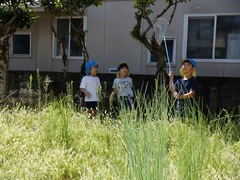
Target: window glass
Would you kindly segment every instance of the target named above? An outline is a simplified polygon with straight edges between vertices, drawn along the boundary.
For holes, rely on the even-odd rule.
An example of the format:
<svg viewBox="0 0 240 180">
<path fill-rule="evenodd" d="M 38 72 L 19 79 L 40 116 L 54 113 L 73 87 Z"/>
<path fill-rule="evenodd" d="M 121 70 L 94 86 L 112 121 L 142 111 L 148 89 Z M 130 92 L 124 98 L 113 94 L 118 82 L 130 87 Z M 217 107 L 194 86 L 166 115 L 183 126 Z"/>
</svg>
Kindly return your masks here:
<svg viewBox="0 0 240 180">
<path fill-rule="evenodd" d="M 213 47 L 213 43 L 214 23 L 214 19 L 213 17 L 195 18 L 190 17 L 188 22 L 188 26 L 187 45 L 187 57 L 195 58 L 208 59 L 212 59 Z"/>
<path fill-rule="evenodd" d="M 169 58 L 170 63 L 173 64 L 174 64 L 175 60 L 174 61 L 175 55 L 175 49 L 176 51 L 175 42 L 175 38 L 166 38 L 167 50 Z M 149 51 L 147 52 L 151 55 L 150 56 L 148 59 L 148 64 L 153 64 L 153 65 L 157 64 L 157 62 L 158 60 L 156 55 L 151 53 Z M 167 60 L 166 49 L 164 41 L 161 44 L 164 49 L 164 53 L 165 53 L 164 55 L 167 62 Z"/>
<path fill-rule="evenodd" d="M 240 59 L 240 16 L 217 16 L 217 20 L 216 37 L 215 54 L 215 58 L 222 59 Z"/>
<path fill-rule="evenodd" d="M 82 26 L 83 22 L 82 24 L 81 19 L 73 19 L 72 22 L 73 27 L 71 27 L 71 33 L 70 37 L 71 35 L 70 48 L 71 46 L 70 51 L 70 56 L 82 56 L 82 51 L 80 47 L 80 42 L 78 41 L 80 41 L 78 37 L 77 36 L 76 29 L 74 28 L 80 29 L 78 28 L 83 28 Z"/>
<path fill-rule="evenodd" d="M 68 45 L 69 29 L 69 19 L 57 19 L 57 33 L 58 37 L 65 40 L 65 51 L 67 55 L 68 53 Z M 61 49 L 60 44 L 57 40 L 57 54 L 55 55 L 60 56 L 62 54 L 62 50 Z"/>
<path fill-rule="evenodd" d="M 68 57 L 82 57 L 82 50 L 79 41 L 80 41 L 77 35 L 77 30 L 78 32 L 80 27 L 81 28 L 83 29 L 83 19 L 81 18 L 73 18 L 72 21 L 70 19 L 66 18 L 58 18 L 56 22 L 57 34 L 59 38 L 63 38 L 65 41 L 65 53 L 66 53 Z M 62 52 L 61 47 L 59 42 L 55 39 L 56 50 L 55 55 L 57 57 L 61 56 Z"/>
<path fill-rule="evenodd" d="M 212 16 L 187 16 L 188 24 L 186 36 L 187 36 L 186 41 L 186 45 L 184 49 L 186 53 L 186 57 L 198 59 L 217 60 L 227 60 L 229 63 L 229 60 L 235 61 L 240 59 L 240 15 L 216 15 Z"/>
<path fill-rule="evenodd" d="M 15 55 L 30 55 L 30 34 L 14 34 L 13 37 L 13 45 L 12 54 Z"/>
</svg>

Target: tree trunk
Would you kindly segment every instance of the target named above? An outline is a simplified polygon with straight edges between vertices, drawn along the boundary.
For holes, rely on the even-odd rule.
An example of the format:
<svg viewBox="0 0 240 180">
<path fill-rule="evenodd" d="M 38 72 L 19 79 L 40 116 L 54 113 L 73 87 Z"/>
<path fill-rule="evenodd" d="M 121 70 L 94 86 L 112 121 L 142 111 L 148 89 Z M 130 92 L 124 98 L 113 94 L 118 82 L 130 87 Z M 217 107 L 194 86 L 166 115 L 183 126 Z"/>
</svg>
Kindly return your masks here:
<svg viewBox="0 0 240 180">
<path fill-rule="evenodd" d="M 68 80 L 68 58 L 66 53 L 65 46 L 66 39 L 63 37 L 64 38 L 60 38 L 60 45 L 62 49 L 62 53 L 61 57 L 62 55 L 63 69 L 64 78 L 67 82 Z"/>
<path fill-rule="evenodd" d="M 81 39 L 80 46 L 82 50 L 83 54 L 84 60 L 81 66 L 80 74 L 81 78 L 85 76 L 85 69 L 86 71 L 85 66 L 86 63 L 89 59 L 89 54 L 86 46 L 85 37 L 85 32 L 83 32 L 79 34 L 79 39 Z"/>
<path fill-rule="evenodd" d="M 159 82 L 161 85 L 165 85 L 167 83 L 165 82 L 167 77 L 166 68 L 166 57 L 164 52 L 164 48 L 161 46 L 160 46 L 157 52 L 158 61 L 157 62 L 157 70 L 156 75 L 159 80 Z"/>
<path fill-rule="evenodd" d="M 157 70 L 156 74 L 163 74 L 161 73 L 165 72 L 166 65 L 166 61 L 164 50 L 162 46 L 159 46 L 158 49 L 155 50 L 155 52 L 157 56 L 158 59 L 157 64 Z"/>
<path fill-rule="evenodd" d="M 0 99 L 2 99 L 7 96 L 9 88 L 8 84 L 8 80 L 9 74 L 8 75 L 9 61 L 9 39 L 8 37 L 0 36 Z"/>
</svg>

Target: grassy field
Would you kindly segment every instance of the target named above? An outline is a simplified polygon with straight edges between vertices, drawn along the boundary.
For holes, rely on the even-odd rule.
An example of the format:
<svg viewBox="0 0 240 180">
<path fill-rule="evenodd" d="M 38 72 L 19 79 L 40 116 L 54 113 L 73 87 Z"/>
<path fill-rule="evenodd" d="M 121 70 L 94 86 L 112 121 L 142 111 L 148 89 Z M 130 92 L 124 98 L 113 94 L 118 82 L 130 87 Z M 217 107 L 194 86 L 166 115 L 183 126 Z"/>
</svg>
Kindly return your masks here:
<svg viewBox="0 0 240 180">
<path fill-rule="evenodd" d="M 138 102 L 141 106 L 140 110 L 130 111 L 122 109 L 117 119 L 112 119 L 110 115 L 102 112 L 98 117 L 90 118 L 81 110 L 77 109 L 72 102 L 63 99 L 55 100 L 41 108 L 28 108 L 17 105 L 13 108 L 2 108 L 0 115 L 0 179 L 113 179 L 160 180 L 169 179 L 173 180 L 220 179 L 240 179 L 240 130 L 239 117 L 234 117 L 226 111 L 224 116 L 217 116 L 209 122 L 205 121 L 205 117 L 198 108 L 197 115 L 183 120 L 176 118 L 169 117 L 170 100 L 166 98 L 166 93 L 156 94 L 150 104 L 142 96 L 138 96 Z"/>
</svg>

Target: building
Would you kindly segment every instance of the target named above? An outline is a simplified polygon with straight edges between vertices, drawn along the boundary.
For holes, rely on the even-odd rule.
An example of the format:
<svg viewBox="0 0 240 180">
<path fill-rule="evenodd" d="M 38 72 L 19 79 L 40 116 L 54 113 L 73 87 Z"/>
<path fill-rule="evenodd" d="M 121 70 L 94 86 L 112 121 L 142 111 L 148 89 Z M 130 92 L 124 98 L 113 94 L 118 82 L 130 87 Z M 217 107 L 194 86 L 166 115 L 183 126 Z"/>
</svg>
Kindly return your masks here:
<svg viewBox="0 0 240 180">
<path fill-rule="evenodd" d="M 236 0 L 218 0 L 217 6 L 215 0 L 192 0 L 191 2 L 179 4 L 172 23 L 168 27 L 166 33 L 166 37 L 169 41 L 172 58 L 172 67 L 176 74 L 181 65 L 181 59 L 184 57 L 194 57 L 198 63 L 198 76 L 231 77 L 240 77 L 240 73 L 239 69 L 240 65 L 240 1 Z M 148 50 L 130 36 L 130 32 L 136 22 L 133 15 L 135 11 L 133 1 L 129 0 L 115 0 L 105 2 L 102 7 L 92 7 L 88 9 L 84 21 L 85 27 L 88 31 L 87 38 L 87 45 L 91 59 L 95 60 L 100 64 L 99 69 L 99 73 L 107 73 L 121 61 L 127 61 L 130 67 L 134 67 L 131 71 L 132 74 L 153 74 L 157 71 L 155 61 L 151 61 Z M 13 38 L 9 70 L 36 70 L 38 67 L 41 71 L 62 72 L 62 63 L 58 54 L 56 45 L 51 28 L 51 19 L 49 14 L 39 11 L 40 17 L 31 29 L 17 32 Z M 69 58 L 69 72 L 78 72 L 82 62 L 81 53 L 71 52 L 73 54 Z M 153 8 L 155 13 L 161 7 L 160 2 L 164 5 L 164 1 L 156 2 L 157 5 Z M 17 43 L 22 43 L 25 42 L 24 46 L 17 46 Z M 170 11 L 164 18 L 169 19 Z M 62 22 L 55 20 L 55 24 L 58 22 Z M 64 21 L 61 26 L 65 26 Z"/>
<path fill-rule="evenodd" d="M 240 76 L 240 0 L 207 0 L 192 0 L 191 2 L 179 4 L 172 23 L 167 27 L 166 36 L 171 62 L 171 68 L 177 75 L 181 64 L 181 59 L 185 57 L 193 57 L 197 62 L 197 76 L 204 81 L 210 78 L 218 78 L 217 82 L 225 78 L 226 82 L 236 82 Z M 131 37 L 130 33 L 136 21 L 134 17 L 134 4 L 132 0 L 107 0 L 102 7 L 89 7 L 84 18 L 84 28 L 88 29 L 87 40 L 87 46 L 90 57 L 99 63 L 99 72 L 104 74 L 112 72 L 120 61 L 127 61 L 131 69 L 131 74 L 142 75 L 154 75 L 156 71 L 156 62 L 154 58 L 145 47 Z M 40 17 L 31 29 L 17 32 L 11 40 L 11 45 L 9 70 L 14 71 L 36 71 L 36 69 L 46 72 L 62 72 L 63 65 L 59 55 L 60 53 L 51 29 L 51 16 L 37 7 Z M 80 67 L 83 61 L 80 51 L 69 41 L 67 49 L 69 53 L 69 72 L 76 73 L 80 73 Z M 54 20 L 54 24 L 61 31 L 70 31 L 68 23 L 68 19 L 62 17 Z M 220 90 L 222 83 L 204 84 L 209 87 L 210 94 L 216 89 Z M 156 7 L 153 7 L 154 12 L 160 11 L 164 6 L 164 0 L 156 0 Z M 163 17 L 169 19 L 170 11 Z M 236 99 L 233 94 L 231 98 Z M 18 44 L 26 43 L 23 46 Z M 240 92 L 237 86 L 236 91 Z M 143 23 L 143 28 L 147 25 Z"/>
</svg>

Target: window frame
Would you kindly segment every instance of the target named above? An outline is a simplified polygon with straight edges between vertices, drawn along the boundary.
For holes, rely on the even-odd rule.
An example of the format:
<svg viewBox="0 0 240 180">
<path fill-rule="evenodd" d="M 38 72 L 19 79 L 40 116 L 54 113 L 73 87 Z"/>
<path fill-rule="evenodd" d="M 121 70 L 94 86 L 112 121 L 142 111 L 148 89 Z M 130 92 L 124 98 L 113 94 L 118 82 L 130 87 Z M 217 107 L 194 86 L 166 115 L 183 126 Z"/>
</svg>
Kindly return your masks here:
<svg viewBox="0 0 240 180">
<path fill-rule="evenodd" d="M 57 41 L 54 35 L 54 33 L 52 33 L 53 35 L 52 39 L 53 37 L 52 43 L 53 41 L 52 47 L 53 51 L 52 52 L 52 58 L 54 59 L 61 60 L 61 56 L 57 56 Z M 75 16 L 71 18 L 74 19 L 83 19 L 83 30 L 86 31 L 87 31 L 87 18 L 86 16 L 80 17 L 82 16 Z M 59 16 L 61 17 L 56 17 L 54 20 L 54 26 L 56 29 L 57 32 L 57 20 L 60 19 L 68 19 L 69 21 L 69 25 L 70 25 L 70 22 L 71 17 L 67 16 L 68 17 L 64 16 Z M 81 59 L 80 60 L 84 59 L 84 58 L 83 54 L 82 56 L 70 56 L 70 51 L 68 51 L 67 53 L 68 60 L 77 60 Z M 69 48 L 70 44 L 70 38 L 71 32 L 70 34 L 71 30 L 71 26 L 70 26 L 69 26 L 68 33 L 69 31 L 68 45 L 68 49 L 71 49 Z M 87 33 L 85 36 L 85 42 L 86 44 L 87 37 Z"/>
<path fill-rule="evenodd" d="M 11 36 L 10 41 L 10 57 L 28 57 L 28 58 L 32 57 L 32 35 L 31 31 L 17 31 Z M 14 35 L 29 35 L 29 54 L 14 54 L 13 50 L 14 48 Z"/>
<path fill-rule="evenodd" d="M 174 36 L 167 36 L 165 37 L 166 41 L 171 40 L 173 41 L 173 47 L 172 62 L 170 64 L 171 68 L 173 66 L 175 66 L 176 62 L 176 52 L 177 48 L 176 50 L 177 38 Z M 151 62 L 151 53 L 148 49 L 147 52 L 147 66 L 157 66 L 157 62 Z M 149 39 L 149 43 L 151 39 L 151 38 L 152 37 L 147 38 Z M 166 62 L 166 66 L 168 67 L 168 62 Z M 163 42 L 164 44 L 164 41 Z"/>
<path fill-rule="evenodd" d="M 198 62 L 211 63 L 215 62 L 216 63 L 240 63 L 240 59 L 229 59 L 231 58 L 221 59 L 215 58 L 216 37 L 217 25 L 217 17 L 220 16 L 232 16 L 236 15 L 240 16 L 240 13 L 218 13 L 216 14 L 185 14 L 184 17 L 183 35 L 183 43 L 182 54 L 182 58 L 184 58 L 187 56 L 187 52 L 188 30 L 188 19 L 192 17 L 197 18 L 212 17 L 214 20 L 214 26 L 213 30 L 214 30 L 213 34 L 213 38 L 212 57 L 213 58 L 209 59 L 193 58 Z M 190 58 L 189 56 L 188 58 Z"/>
</svg>

